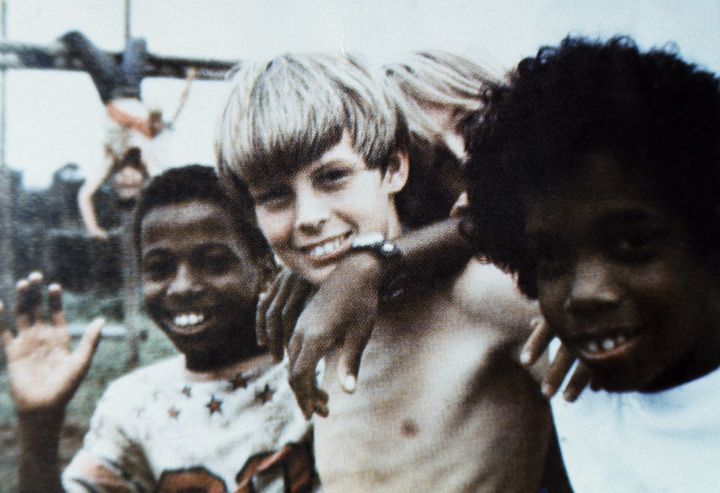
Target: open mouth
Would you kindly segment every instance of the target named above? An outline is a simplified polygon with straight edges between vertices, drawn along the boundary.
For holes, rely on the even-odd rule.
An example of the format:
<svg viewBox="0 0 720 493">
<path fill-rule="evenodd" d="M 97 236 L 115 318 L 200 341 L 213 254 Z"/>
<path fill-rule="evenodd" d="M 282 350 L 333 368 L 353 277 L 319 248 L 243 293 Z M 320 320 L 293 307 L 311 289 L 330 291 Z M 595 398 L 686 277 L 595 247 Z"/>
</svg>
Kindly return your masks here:
<svg viewBox="0 0 720 493">
<path fill-rule="evenodd" d="M 633 328 L 620 328 L 615 330 L 604 331 L 600 334 L 583 336 L 576 339 L 572 343 L 574 347 L 578 349 L 583 358 L 589 361 L 598 361 L 611 359 L 625 356 L 636 344 L 638 340 L 638 331 Z"/>
<path fill-rule="evenodd" d="M 201 311 L 188 311 L 186 312 L 178 312 L 174 314 L 169 314 L 166 324 L 175 332 L 185 334 L 191 334 L 200 332 L 206 328 L 208 324 L 208 320 L 211 318 L 207 312 Z"/>
<path fill-rule="evenodd" d="M 340 235 L 336 236 L 315 244 L 301 248 L 301 251 L 309 256 L 314 261 L 318 261 L 320 262 L 334 259 L 344 254 L 350 246 L 348 240 L 351 235 L 351 231 Z"/>
</svg>

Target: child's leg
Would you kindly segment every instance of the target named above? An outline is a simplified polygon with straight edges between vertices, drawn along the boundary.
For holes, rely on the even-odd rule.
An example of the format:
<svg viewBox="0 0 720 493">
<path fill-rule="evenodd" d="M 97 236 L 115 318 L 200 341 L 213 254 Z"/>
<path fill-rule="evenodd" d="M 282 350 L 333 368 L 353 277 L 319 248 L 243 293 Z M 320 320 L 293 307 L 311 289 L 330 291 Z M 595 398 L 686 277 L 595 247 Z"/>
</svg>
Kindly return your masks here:
<svg viewBox="0 0 720 493">
<path fill-rule="evenodd" d="M 147 58 L 146 40 L 139 38 L 131 38 L 128 43 L 123 54 L 121 69 L 123 78 L 123 84 L 115 89 L 112 97 L 133 97 L 141 100 L 141 92 L 140 87 L 144 74 L 144 70 Z"/>
<path fill-rule="evenodd" d="M 73 31 L 62 36 L 61 40 L 68 48 L 72 54 L 80 58 L 93 81 L 103 103 L 107 103 L 112 97 L 113 90 L 120 81 L 122 75 L 119 68 L 115 63 L 111 56 L 100 50 L 88 39 L 81 32 Z"/>
</svg>

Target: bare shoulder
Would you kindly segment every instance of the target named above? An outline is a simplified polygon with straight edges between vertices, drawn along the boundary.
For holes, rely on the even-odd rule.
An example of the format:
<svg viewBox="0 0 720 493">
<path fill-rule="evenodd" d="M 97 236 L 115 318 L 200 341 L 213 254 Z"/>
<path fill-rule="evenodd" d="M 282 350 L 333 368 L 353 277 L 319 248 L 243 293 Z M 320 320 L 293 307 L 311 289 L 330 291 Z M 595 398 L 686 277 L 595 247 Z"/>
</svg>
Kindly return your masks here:
<svg viewBox="0 0 720 493">
<path fill-rule="evenodd" d="M 537 303 L 526 299 L 520 292 L 513 277 L 491 264 L 484 263 L 472 259 L 454 281 L 450 287 L 450 296 L 453 303 L 478 325 L 490 326 L 509 331 L 523 340 L 528 334 L 528 325 L 530 320 L 539 314 Z"/>
</svg>

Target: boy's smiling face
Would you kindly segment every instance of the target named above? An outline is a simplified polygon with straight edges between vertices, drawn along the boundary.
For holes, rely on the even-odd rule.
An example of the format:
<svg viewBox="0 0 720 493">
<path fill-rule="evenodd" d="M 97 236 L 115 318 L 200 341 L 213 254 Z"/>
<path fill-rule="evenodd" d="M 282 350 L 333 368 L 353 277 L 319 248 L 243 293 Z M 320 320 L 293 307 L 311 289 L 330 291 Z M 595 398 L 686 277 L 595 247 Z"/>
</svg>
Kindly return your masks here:
<svg viewBox="0 0 720 493">
<path fill-rule="evenodd" d="M 595 156 L 587 159 L 572 177 L 543 192 L 526 196 L 526 228 L 530 251 L 536 262 L 539 300 L 544 315 L 566 344 L 592 369 L 593 382 L 610 391 L 650 391 L 666 389 L 699 377 L 720 365 L 720 281 L 710 270 L 710 262 L 696 254 L 682 220 L 658 206 L 627 172 L 607 157 Z"/>
<path fill-rule="evenodd" d="M 408 167 L 406 156 L 399 158 L 397 166 L 390 165 L 384 174 L 378 169 L 369 169 L 363 157 L 354 150 L 349 135 L 345 132 L 340 142 L 293 175 L 279 178 L 271 183 L 249 187 L 254 200 L 258 224 L 273 251 L 286 266 L 314 284 L 319 284 L 330 274 L 339 261 L 347 252 L 354 237 L 361 234 L 380 233 L 388 237 L 396 237 L 401 230 L 394 203 L 394 194 L 402 189 L 407 179 Z"/>
<path fill-rule="evenodd" d="M 196 356 L 207 357 L 226 362 L 225 353 L 237 349 L 231 342 L 245 340 L 237 330 L 252 331 L 252 327 L 242 327 L 243 313 L 254 313 L 259 277 L 258 267 L 246 249 L 241 246 L 233 223 L 223 209 L 212 201 L 193 200 L 185 202 L 160 206 L 150 209 L 142 220 L 141 241 L 141 263 L 144 301 L 149 314 L 179 349 L 189 357 Z"/>
</svg>

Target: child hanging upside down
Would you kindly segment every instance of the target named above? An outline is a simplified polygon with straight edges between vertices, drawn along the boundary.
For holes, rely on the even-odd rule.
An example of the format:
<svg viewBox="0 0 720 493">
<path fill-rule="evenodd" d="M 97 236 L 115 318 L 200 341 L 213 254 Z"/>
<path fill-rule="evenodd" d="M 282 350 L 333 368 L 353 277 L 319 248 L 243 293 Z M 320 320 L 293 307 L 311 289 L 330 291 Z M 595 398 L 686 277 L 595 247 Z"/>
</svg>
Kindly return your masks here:
<svg viewBox="0 0 720 493">
<path fill-rule="evenodd" d="M 75 31 L 64 34 L 60 39 L 71 55 L 80 59 L 91 78 L 106 109 L 106 140 L 104 146 L 106 164 L 92 172 L 79 191 L 78 198 L 81 216 L 91 236 L 101 239 L 107 239 L 107 233 L 98 224 L 92 201 L 93 196 L 106 179 L 112 176 L 120 201 L 131 202 L 135 200 L 146 177 L 158 175 L 168 164 L 163 162 L 162 139 L 180 114 L 186 100 L 191 82 L 195 76 L 194 71 L 189 72 L 188 83 L 182 95 L 172 122 L 164 122 L 160 110 L 147 108 L 141 97 L 141 88 L 147 56 L 145 39 L 133 38 L 129 40 L 119 64 L 114 61 L 111 55 L 100 50 L 80 32 Z"/>
</svg>

